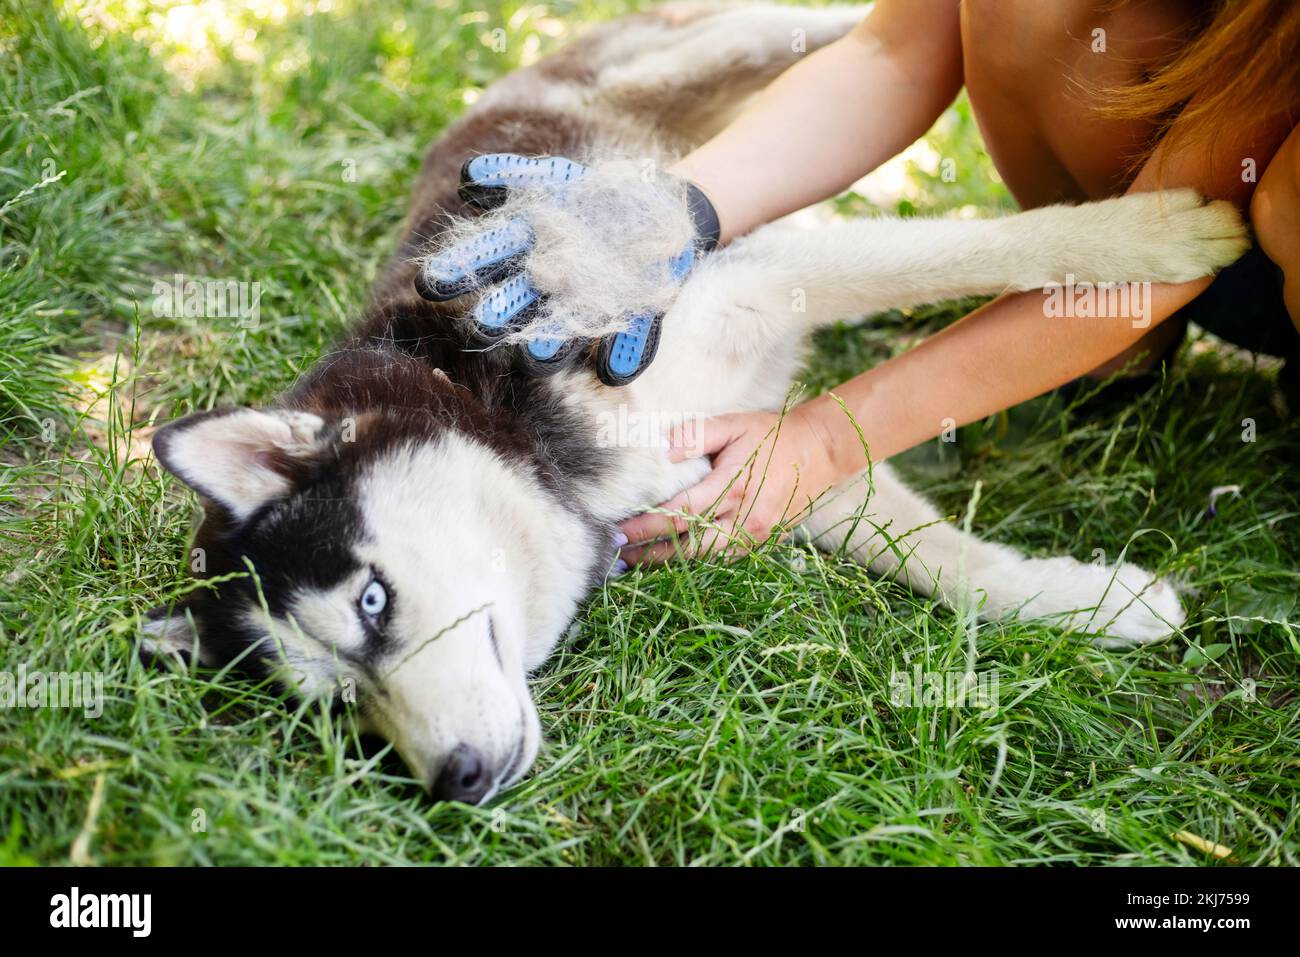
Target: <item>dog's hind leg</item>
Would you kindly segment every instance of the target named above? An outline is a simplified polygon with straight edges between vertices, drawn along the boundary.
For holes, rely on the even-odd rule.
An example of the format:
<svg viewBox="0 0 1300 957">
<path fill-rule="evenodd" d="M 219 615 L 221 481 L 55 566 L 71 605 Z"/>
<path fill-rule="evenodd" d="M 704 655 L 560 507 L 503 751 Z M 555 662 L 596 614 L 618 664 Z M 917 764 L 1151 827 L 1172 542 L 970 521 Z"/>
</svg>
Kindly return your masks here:
<svg viewBox="0 0 1300 957">
<path fill-rule="evenodd" d="M 1107 637 L 1095 639 L 1100 645 L 1143 643 L 1166 637 L 1185 620 L 1176 589 L 1128 562 L 1112 568 L 1083 563 L 1069 557 L 1030 558 L 1007 546 L 986 542 L 944 520 L 930 503 L 907 488 L 887 465 L 880 465 L 827 493 L 801 528 L 821 551 L 843 551 L 878 575 L 895 577 L 914 591 L 937 597 L 953 608 L 974 610 L 982 618 L 1042 619 L 1065 628 Z"/>
<path fill-rule="evenodd" d="M 812 8 L 766 5 L 721 8 L 698 4 L 671 4 L 647 13 L 639 22 L 629 19 L 625 30 L 609 33 L 596 53 L 597 69 L 592 80 L 593 96 L 617 112 L 693 144 L 708 138 L 734 116 L 745 100 L 802 57 L 843 36 L 865 17 L 870 6 L 858 5 Z"/>
</svg>

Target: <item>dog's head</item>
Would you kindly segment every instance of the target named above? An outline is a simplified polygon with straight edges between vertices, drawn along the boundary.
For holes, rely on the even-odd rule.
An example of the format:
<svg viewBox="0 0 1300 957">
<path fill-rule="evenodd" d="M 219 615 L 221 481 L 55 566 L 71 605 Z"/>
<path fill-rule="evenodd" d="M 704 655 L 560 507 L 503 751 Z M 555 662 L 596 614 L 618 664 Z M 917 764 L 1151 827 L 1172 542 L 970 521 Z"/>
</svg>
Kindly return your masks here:
<svg viewBox="0 0 1300 957">
<path fill-rule="evenodd" d="M 332 419 L 306 411 L 234 409 L 193 415 L 161 428 L 153 439 L 156 455 L 166 469 L 200 494 L 206 513 L 187 563 L 205 581 L 181 605 L 155 613 L 146 630 L 146 651 L 196 655 L 208 667 L 237 662 L 242 670 L 271 675 L 293 694 L 356 704 L 364 727 L 390 740 L 416 777 L 438 798 L 478 803 L 524 775 L 539 747 L 539 722 L 525 678 L 548 653 L 582 594 L 559 594 L 547 583 L 587 581 L 594 549 L 553 500 L 509 456 L 460 430 L 438 427 L 409 409 Z"/>
</svg>

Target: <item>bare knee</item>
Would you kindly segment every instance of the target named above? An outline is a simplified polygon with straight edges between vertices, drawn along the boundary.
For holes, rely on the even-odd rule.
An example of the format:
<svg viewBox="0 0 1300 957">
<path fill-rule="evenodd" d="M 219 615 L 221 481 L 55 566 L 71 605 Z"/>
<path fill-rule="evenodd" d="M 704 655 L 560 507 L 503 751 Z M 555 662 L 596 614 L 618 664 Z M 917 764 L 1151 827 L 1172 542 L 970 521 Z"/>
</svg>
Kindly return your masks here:
<svg viewBox="0 0 1300 957">
<path fill-rule="evenodd" d="M 1300 329 L 1300 133 L 1293 131 L 1275 155 L 1262 176 L 1250 203 L 1250 218 L 1260 249 L 1282 270 L 1285 279 L 1284 294 L 1287 309 L 1294 324 Z"/>
<path fill-rule="evenodd" d="M 1288 247 L 1295 245 L 1300 224 L 1300 141 L 1294 131 L 1276 154 L 1266 169 L 1252 197 L 1249 210 L 1251 223 L 1262 250 L 1277 263 L 1277 254 L 1285 257 Z"/>
</svg>

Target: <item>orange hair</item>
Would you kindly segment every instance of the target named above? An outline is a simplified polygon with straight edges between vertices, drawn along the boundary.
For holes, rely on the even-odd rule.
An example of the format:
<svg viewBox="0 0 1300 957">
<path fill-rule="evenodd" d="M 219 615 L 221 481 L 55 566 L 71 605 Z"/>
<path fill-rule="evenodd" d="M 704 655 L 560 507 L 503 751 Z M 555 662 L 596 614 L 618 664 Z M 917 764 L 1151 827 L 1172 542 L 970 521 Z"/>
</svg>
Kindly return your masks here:
<svg viewBox="0 0 1300 957">
<path fill-rule="evenodd" d="M 1156 120 L 1161 122 L 1159 141 L 1165 143 L 1164 157 L 1182 149 L 1210 149 L 1225 117 L 1247 117 L 1262 123 L 1288 118 L 1293 125 L 1300 110 L 1300 4 L 1294 0 L 1212 0 L 1206 4 L 1205 16 L 1190 42 L 1148 77 L 1125 88 L 1109 91 L 1100 110 L 1113 118 Z"/>
</svg>

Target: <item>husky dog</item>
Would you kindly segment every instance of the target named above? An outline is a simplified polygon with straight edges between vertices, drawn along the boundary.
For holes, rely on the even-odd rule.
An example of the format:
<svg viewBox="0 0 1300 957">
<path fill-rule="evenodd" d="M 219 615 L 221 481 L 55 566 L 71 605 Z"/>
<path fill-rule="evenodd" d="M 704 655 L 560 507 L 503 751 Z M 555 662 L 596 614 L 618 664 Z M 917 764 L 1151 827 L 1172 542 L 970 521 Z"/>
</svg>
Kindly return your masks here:
<svg viewBox="0 0 1300 957">
<path fill-rule="evenodd" d="M 816 327 L 890 308 L 1066 281 L 1190 281 L 1232 261 L 1245 247 L 1243 228 L 1233 209 L 1181 192 L 1134 196 L 1071 208 L 1053 207 L 988 221 L 868 220 L 802 231 L 774 223 L 704 259 L 666 316 L 658 359 L 627 388 L 607 388 L 584 366 L 536 379 L 513 364 L 507 351 L 472 347 L 464 301 L 435 305 L 412 287 L 419 256 L 453 217 L 475 215 L 456 193 L 461 164 L 486 151 L 576 157 L 617 149 L 631 156 L 683 151 L 718 129 L 745 99 L 797 59 L 848 32 L 865 8 L 745 8 L 675 7 L 629 16 L 594 29 L 568 48 L 495 84 L 428 153 L 398 249 L 350 336 L 269 409 L 233 408 L 192 415 L 159 429 L 152 444 L 161 465 L 200 495 L 206 513 L 194 544 L 206 552 L 206 583 L 176 606 L 155 611 L 146 627 L 145 648 L 216 666 L 234 662 L 276 677 L 290 693 L 341 697 L 354 688 L 364 726 L 386 737 L 435 798 L 480 803 L 522 778 L 536 758 L 541 734 L 526 676 L 546 660 L 589 593 L 612 566 L 614 524 L 691 486 L 709 469 L 704 459 L 671 464 L 659 443 L 611 443 L 601 424 L 633 416 L 685 417 L 781 408 Z M 1062 557 L 1038 559 L 977 539 L 952 526 L 883 464 L 828 493 L 801 528 L 810 540 L 952 604 L 967 602 L 985 617 L 1027 616 L 1114 641 L 1143 642 L 1165 637 L 1184 620 L 1175 589 L 1131 564 L 1108 569 Z M 793 288 L 805 290 L 806 311 L 791 310 Z"/>
</svg>

